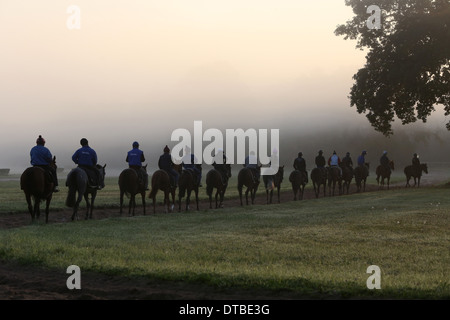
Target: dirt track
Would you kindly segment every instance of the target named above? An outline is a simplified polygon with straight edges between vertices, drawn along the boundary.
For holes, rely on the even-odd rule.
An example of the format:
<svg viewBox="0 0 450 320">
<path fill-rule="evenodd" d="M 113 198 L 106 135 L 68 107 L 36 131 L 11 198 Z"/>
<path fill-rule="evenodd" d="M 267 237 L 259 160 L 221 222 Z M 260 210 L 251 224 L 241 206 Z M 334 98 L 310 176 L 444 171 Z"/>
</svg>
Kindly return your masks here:
<svg viewBox="0 0 450 320">
<path fill-rule="evenodd" d="M 223 290 L 202 286 L 168 282 L 151 282 L 141 279 L 131 279 L 119 277 L 112 277 L 99 274 L 82 274 L 82 290 L 69 290 L 66 286 L 66 281 L 69 276 L 65 270 L 51 270 L 28 266 L 22 266 L 0 261 L 0 299 L 5 300 L 17 299 L 22 300 L 34 300 L 99 299 L 118 300 L 143 299 L 174 299 L 179 300 L 186 299 L 191 300 L 204 299 L 215 300 L 280 299 L 285 300 L 303 298 L 290 295 L 288 292 L 280 293 L 275 293 L 228 290 Z M 22 213 L 12 215 L 0 216 L 0 229 L 6 229 L 29 225 L 31 219 L 29 213 Z M 50 211 L 49 223 L 70 223 L 71 211 L 69 210 Z M 118 209 L 99 209 L 94 209 L 94 219 L 101 219 L 120 216 Z M 293 200 L 293 192 L 283 192 L 281 196 L 281 203 Z M 225 200 L 225 207 L 240 206 L 239 199 Z M 260 192 L 257 196 L 255 204 L 266 204 L 266 197 Z M 315 198 L 313 190 L 308 190 L 304 196 L 304 201 Z M 199 208 L 209 208 L 209 201 L 202 201 Z M 368 186 L 365 192 L 377 190 L 377 186 Z M 162 213 L 164 209 L 160 204 L 157 208 L 157 213 Z M 142 208 L 138 206 L 136 214 L 142 215 Z M 149 203 L 147 214 L 152 211 Z M 350 194 L 355 192 L 354 184 Z"/>
</svg>

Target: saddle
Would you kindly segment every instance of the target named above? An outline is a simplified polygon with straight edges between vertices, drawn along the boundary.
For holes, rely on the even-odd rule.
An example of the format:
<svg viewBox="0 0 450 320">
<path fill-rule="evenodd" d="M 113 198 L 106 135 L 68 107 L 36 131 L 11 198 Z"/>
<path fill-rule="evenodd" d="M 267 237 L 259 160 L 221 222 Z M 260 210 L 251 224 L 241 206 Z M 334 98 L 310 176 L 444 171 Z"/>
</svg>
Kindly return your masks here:
<svg viewBox="0 0 450 320">
<path fill-rule="evenodd" d="M 99 184 L 97 173 L 94 172 L 96 169 L 84 167 L 85 166 L 78 166 L 86 172 L 88 179 L 88 186 L 92 188 L 96 188 L 100 185 Z"/>
</svg>

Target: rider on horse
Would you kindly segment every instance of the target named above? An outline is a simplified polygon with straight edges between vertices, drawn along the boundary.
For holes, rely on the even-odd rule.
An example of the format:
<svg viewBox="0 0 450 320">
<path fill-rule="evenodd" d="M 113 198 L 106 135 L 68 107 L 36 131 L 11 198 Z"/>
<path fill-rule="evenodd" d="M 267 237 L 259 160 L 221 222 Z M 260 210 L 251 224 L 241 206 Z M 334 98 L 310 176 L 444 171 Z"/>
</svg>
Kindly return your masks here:
<svg viewBox="0 0 450 320">
<path fill-rule="evenodd" d="M 381 166 L 383 166 L 387 171 L 387 172 L 391 173 L 390 162 L 387 156 L 387 151 L 383 151 L 383 155 L 381 156 L 380 161 Z"/>
<path fill-rule="evenodd" d="M 353 162 L 352 160 L 349 152 L 347 152 L 345 157 L 343 158 L 341 162 L 341 166 L 344 168 L 348 167 L 349 168 L 353 168 Z"/>
<path fill-rule="evenodd" d="M 315 159 L 315 163 L 317 168 L 319 168 L 322 173 L 323 176 L 326 177 L 326 172 L 327 172 L 325 167 L 326 163 L 325 157 L 323 155 L 323 151 L 321 150 L 319 150 L 318 154 Z"/>
<path fill-rule="evenodd" d="M 158 163 L 158 167 L 162 170 L 164 170 L 169 176 L 171 185 L 176 187 L 178 185 L 179 173 L 173 168 L 174 164 L 172 160 L 172 155 L 171 157 L 169 146 L 168 148 L 167 144 L 163 150 L 164 153 L 160 156 Z"/>
<path fill-rule="evenodd" d="M 201 181 L 202 175 L 202 170 L 201 165 L 197 164 L 197 159 L 194 154 L 190 153 L 190 148 L 186 146 L 186 153 L 184 157 L 183 158 L 182 164 L 183 168 L 189 170 L 193 170 L 197 178 L 197 186 L 202 187 Z"/>
<path fill-rule="evenodd" d="M 223 184 L 227 181 L 228 177 L 228 173 L 226 163 L 227 165 L 227 158 L 224 151 L 222 149 L 218 149 L 217 153 L 215 156 L 215 160 L 212 165 L 216 170 L 220 172 L 222 179 Z M 222 161 L 219 160 L 222 158 Z"/>
<path fill-rule="evenodd" d="M 97 162 L 97 155 L 95 151 L 90 147 L 86 138 L 82 138 L 80 141 L 81 147 L 73 154 L 72 159 L 74 163 L 78 165 L 78 167 L 84 170 L 87 174 L 89 178 L 90 184 L 91 187 L 96 188 L 100 190 L 104 187 L 104 182 L 100 178 L 100 171 L 96 168 Z"/>
<path fill-rule="evenodd" d="M 339 169 L 339 175 L 342 176 L 342 170 L 340 166 L 341 162 L 340 158 L 337 156 L 336 151 L 333 151 L 333 155 L 329 158 L 328 163 L 329 166 L 331 167 L 335 167 Z"/>
<path fill-rule="evenodd" d="M 412 164 L 413 172 L 418 175 L 420 175 L 422 168 L 421 170 L 421 165 L 418 154 L 416 153 L 414 153 L 412 160 Z"/>
<path fill-rule="evenodd" d="M 41 167 L 49 176 L 52 180 L 54 187 L 53 192 L 59 192 L 58 186 L 58 182 L 56 169 L 49 165 L 52 163 L 53 159 L 52 155 L 48 148 L 45 147 L 45 140 L 40 134 L 36 141 L 36 146 L 33 147 L 30 152 L 31 162 L 30 160 L 31 165 L 37 167 Z"/>
<path fill-rule="evenodd" d="M 254 179 L 255 179 L 254 183 L 259 183 L 260 179 L 260 172 L 258 169 L 258 161 L 254 151 L 251 151 L 249 155 L 245 158 L 245 162 L 244 167 L 246 168 L 250 168 L 253 174 Z"/>
<path fill-rule="evenodd" d="M 135 170 L 138 176 L 140 181 L 143 181 L 145 189 L 146 190 L 148 190 L 148 175 L 146 171 L 142 166 L 142 162 L 146 161 L 145 160 L 145 157 L 143 151 L 139 149 L 139 144 L 136 140 L 132 145 L 133 149 L 129 151 L 128 150 L 127 156 L 125 161 L 128 162 L 130 168 Z"/>
<path fill-rule="evenodd" d="M 358 158 L 357 161 L 358 166 L 363 167 L 365 164 L 365 157 L 367 153 L 365 150 L 364 150 Z"/>
<path fill-rule="evenodd" d="M 306 162 L 301 151 L 300 153 L 299 151 L 298 156 L 294 161 L 294 163 L 293 165 L 294 169 L 299 171 L 305 174 L 306 179 L 306 183 L 308 183 L 308 175 L 306 169 Z"/>
</svg>

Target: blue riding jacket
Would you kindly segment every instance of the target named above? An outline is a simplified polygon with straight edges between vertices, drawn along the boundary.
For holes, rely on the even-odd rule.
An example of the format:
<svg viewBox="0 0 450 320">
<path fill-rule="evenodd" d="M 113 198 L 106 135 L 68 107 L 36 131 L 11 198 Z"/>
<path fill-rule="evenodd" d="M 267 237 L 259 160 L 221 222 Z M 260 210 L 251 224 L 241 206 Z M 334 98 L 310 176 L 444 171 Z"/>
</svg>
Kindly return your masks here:
<svg viewBox="0 0 450 320">
<path fill-rule="evenodd" d="M 96 166 L 97 164 L 97 155 L 95 151 L 91 148 L 88 146 L 84 146 L 79 149 L 73 154 L 72 159 L 74 162 L 76 164 L 84 166 Z"/>
<path fill-rule="evenodd" d="M 144 156 L 143 151 L 137 148 L 134 148 L 128 152 L 127 155 L 126 162 L 128 162 L 130 166 L 137 166 L 141 167 L 143 162 L 145 161 L 145 157 Z"/>
<path fill-rule="evenodd" d="M 40 145 L 36 145 L 31 149 L 30 154 L 31 159 L 30 163 L 34 166 L 39 165 L 49 165 L 52 161 L 52 155 L 48 148 L 44 146 Z"/>
</svg>

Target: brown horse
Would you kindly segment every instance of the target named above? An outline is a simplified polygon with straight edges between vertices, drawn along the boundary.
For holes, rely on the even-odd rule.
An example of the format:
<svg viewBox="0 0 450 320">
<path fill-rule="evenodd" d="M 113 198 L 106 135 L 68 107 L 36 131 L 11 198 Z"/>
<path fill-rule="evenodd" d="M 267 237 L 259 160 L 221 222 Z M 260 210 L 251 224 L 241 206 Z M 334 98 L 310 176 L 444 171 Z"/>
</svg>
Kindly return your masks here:
<svg viewBox="0 0 450 320">
<path fill-rule="evenodd" d="M 165 212 L 173 211 L 173 209 L 175 202 L 175 196 L 176 186 L 172 186 L 170 182 L 170 178 L 167 172 L 161 169 L 159 169 L 153 173 L 151 181 L 151 190 L 148 197 L 153 200 L 153 213 L 156 213 L 156 195 L 159 190 L 164 191 L 164 198 Z M 170 195 L 172 198 L 172 204 L 170 207 Z"/>
<path fill-rule="evenodd" d="M 294 191 L 294 201 L 298 200 L 297 199 L 297 194 L 300 197 L 298 197 L 301 201 L 303 199 L 304 191 L 306 185 L 307 177 L 306 178 L 307 173 L 306 172 L 302 172 L 298 170 L 293 170 L 295 171 L 292 171 L 289 177 L 289 181 L 291 182 L 293 193 Z"/>
<path fill-rule="evenodd" d="M 122 214 L 124 195 L 129 196 L 129 207 L 128 214 L 135 216 L 136 199 L 136 195 L 140 194 L 142 199 L 143 211 L 144 215 L 146 214 L 145 189 L 144 180 L 140 179 L 136 170 L 131 168 L 128 168 L 123 170 L 119 176 L 119 181 L 118 181 L 120 192 L 120 214 Z M 142 167 L 143 171 L 147 172 L 147 165 Z"/>
<path fill-rule="evenodd" d="M 283 180 L 284 176 L 284 166 L 280 166 L 282 167 L 279 167 L 278 171 L 275 175 L 263 176 L 263 179 L 266 190 L 267 204 L 272 203 L 273 193 L 273 191 L 276 187 L 277 189 L 278 203 L 280 203 L 280 192 L 281 184 Z"/>
<path fill-rule="evenodd" d="M 369 163 L 365 163 L 364 166 L 359 166 L 354 169 L 355 181 L 357 188 L 357 192 L 360 192 L 362 188 L 364 193 L 365 190 L 367 178 L 369 174 Z"/>
<path fill-rule="evenodd" d="M 348 166 L 341 167 L 342 169 L 342 184 L 343 192 L 347 194 L 348 196 L 349 192 L 349 188 L 354 175 L 354 170 L 353 168 Z"/>
<path fill-rule="evenodd" d="M 420 164 L 420 170 L 419 168 L 415 169 L 412 165 L 407 166 L 404 168 L 404 172 L 406 176 L 406 187 L 410 186 L 409 182 L 411 178 L 414 178 L 414 188 L 416 185 L 420 188 L 420 182 L 422 174 L 422 172 L 428 174 L 428 168 L 426 163 L 422 163 L 424 164 Z"/>
<path fill-rule="evenodd" d="M 339 193 L 340 194 L 342 194 L 342 177 L 339 169 L 340 168 L 331 166 L 327 168 L 328 170 L 328 185 L 329 193 L 330 197 L 335 195 L 336 184 L 338 185 Z"/>
<path fill-rule="evenodd" d="M 212 169 L 207 173 L 206 178 L 206 192 L 209 198 L 210 204 L 210 209 L 212 209 L 212 194 L 214 189 L 216 189 L 215 200 L 215 208 L 222 208 L 223 206 L 224 195 L 226 191 L 228 185 L 228 181 L 231 176 L 231 168 L 230 164 L 225 164 L 226 174 L 222 175 L 217 169 Z M 220 202 L 218 201 L 220 197 Z"/>
<path fill-rule="evenodd" d="M 311 172 L 311 180 L 312 180 L 316 198 L 318 198 L 320 193 L 320 189 L 321 185 L 323 185 L 324 195 L 325 198 L 326 194 L 326 186 L 328 174 L 328 172 L 326 168 L 314 168 Z"/>
<path fill-rule="evenodd" d="M 248 206 L 248 195 L 250 191 L 251 203 L 254 204 L 256 193 L 260 182 L 254 171 L 260 172 L 261 166 L 259 166 L 255 169 L 247 168 L 245 167 L 240 170 L 238 174 L 238 186 L 237 186 L 239 194 L 241 207 L 243 206 L 242 195 L 244 186 L 247 187 L 245 194 L 246 199 L 246 203 Z"/>
<path fill-rule="evenodd" d="M 378 166 L 376 170 L 377 179 L 376 177 L 376 179 L 379 186 L 379 188 L 384 188 L 385 180 L 386 178 L 387 182 L 387 188 L 389 191 L 389 186 L 391 173 L 391 170 L 393 170 L 394 170 L 394 163 L 391 159 L 391 161 L 389 161 L 389 166 L 390 170 L 381 165 Z M 381 177 L 381 181 L 380 183 L 380 179 Z"/>
<path fill-rule="evenodd" d="M 45 210 L 46 216 L 45 222 L 48 223 L 49 208 L 52 198 L 54 186 L 53 180 L 49 177 L 47 172 L 42 167 L 29 167 L 21 174 L 20 182 L 21 190 L 23 190 L 25 195 L 28 208 L 33 223 L 37 220 L 39 220 L 40 214 L 40 202 L 44 200 L 46 201 L 46 206 Z M 50 165 L 56 169 L 56 157 L 54 157 Z M 34 205 L 33 207 L 32 198 L 34 199 Z"/>
<path fill-rule="evenodd" d="M 85 219 L 87 220 L 88 218 L 92 219 L 94 204 L 96 197 L 98 189 L 90 186 L 87 172 L 83 168 L 78 167 L 71 170 L 67 176 L 66 185 L 69 189 L 66 199 L 66 205 L 69 207 L 73 207 L 72 221 L 78 218 L 78 211 L 79 205 L 83 197 L 84 197 L 86 204 L 87 209 Z M 99 171 L 99 175 L 100 179 L 99 184 L 102 185 L 104 184 L 105 171 L 106 163 L 104 166 L 96 165 L 96 169 Z M 91 195 L 91 199 L 89 202 L 89 195 Z M 78 196 L 75 195 L 78 193 Z"/>
<path fill-rule="evenodd" d="M 186 205 L 185 210 L 188 211 L 189 209 L 191 194 L 193 190 L 195 195 L 196 201 L 196 207 L 199 211 L 199 200 L 198 196 L 199 192 L 199 188 L 197 176 L 193 169 L 183 169 L 180 175 L 178 184 L 179 188 L 178 196 L 179 210 L 181 213 L 181 203 L 182 199 L 186 194 Z"/>
</svg>

